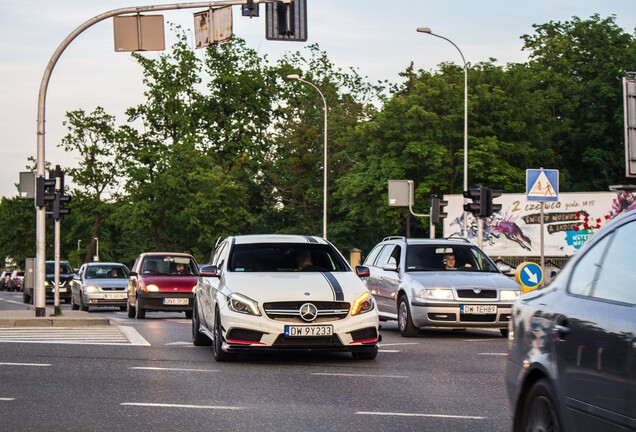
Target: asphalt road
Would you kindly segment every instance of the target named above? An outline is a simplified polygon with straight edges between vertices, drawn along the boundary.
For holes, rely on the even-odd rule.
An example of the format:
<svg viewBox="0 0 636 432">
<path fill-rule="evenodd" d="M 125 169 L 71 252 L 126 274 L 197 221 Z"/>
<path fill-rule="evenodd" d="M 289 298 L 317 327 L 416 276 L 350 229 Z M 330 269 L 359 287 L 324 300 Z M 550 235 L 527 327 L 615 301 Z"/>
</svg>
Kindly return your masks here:
<svg viewBox="0 0 636 432">
<path fill-rule="evenodd" d="M 253 431 L 511 431 L 511 419 L 503 381 L 507 340 L 492 330 L 451 331 L 447 330 L 425 330 L 416 338 L 402 338 L 393 322 L 382 324 L 383 341 L 376 361 L 354 361 L 350 355 L 341 353 L 292 353 L 242 356 L 232 363 L 215 363 L 210 347 L 193 347 L 190 341 L 190 322 L 183 314 L 149 313 L 146 320 L 128 319 L 125 313 L 112 308 L 90 313 L 112 319 L 109 329 L 71 329 L 61 334 L 59 329 L 23 329 L 21 333 L 0 332 L 0 431 Z M 21 294 L 1 291 L 0 309 L 20 307 Z"/>
</svg>

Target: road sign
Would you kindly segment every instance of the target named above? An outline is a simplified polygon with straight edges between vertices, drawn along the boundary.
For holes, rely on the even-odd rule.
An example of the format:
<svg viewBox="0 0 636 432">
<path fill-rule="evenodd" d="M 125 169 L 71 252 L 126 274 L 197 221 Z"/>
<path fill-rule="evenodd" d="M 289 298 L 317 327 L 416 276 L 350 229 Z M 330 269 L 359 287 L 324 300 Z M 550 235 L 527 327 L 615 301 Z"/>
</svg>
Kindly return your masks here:
<svg viewBox="0 0 636 432">
<path fill-rule="evenodd" d="M 559 185 L 559 170 L 529 169 L 526 172 L 526 193 L 528 201 L 558 201 Z"/>
<path fill-rule="evenodd" d="M 515 279 L 522 287 L 522 291 L 525 293 L 535 289 L 542 283 L 544 274 L 541 266 L 533 262 L 522 262 L 517 268 L 515 274 Z"/>
</svg>

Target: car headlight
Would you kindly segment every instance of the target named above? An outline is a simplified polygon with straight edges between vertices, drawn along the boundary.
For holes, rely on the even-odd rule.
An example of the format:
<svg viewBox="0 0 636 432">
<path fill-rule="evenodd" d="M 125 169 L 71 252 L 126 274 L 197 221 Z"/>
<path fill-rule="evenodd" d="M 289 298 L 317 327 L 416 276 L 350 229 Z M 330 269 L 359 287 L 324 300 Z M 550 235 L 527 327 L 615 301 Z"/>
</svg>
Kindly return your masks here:
<svg viewBox="0 0 636 432">
<path fill-rule="evenodd" d="M 53 283 L 54 282 L 47 280 L 45 280 L 45 286 L 49 286 L 51 285 L 52 287 Z"/>
<path fill-rule="evenodd" d="M 149 292 L 157 292 L 159 291 L 159 287 L 155 285 L 151 284 L 146 286 L 146 290 Z"/>
<path fill-rule="evenodd" d="M 365 313 L 373 310 L 374 306 L 374 302 L 373 298 L 369 292 L 365 292 L 357 298 L 355 299 L 351 308 L 351 314 L 352 316 Z"/>
<path fill-rule="evenodd" d="M 250 315 L 261 316 L 260 310 L 259 310 L 257 302 L 243 295 L 235 293 L 233 293 L 228 296 L 228 305 L 229 309 L 235 312 Z"/>
<path fill-rule="evenodd" d="M 432 288 L 434 289 L 428 289 L 426 290 L 427 296 L 428 298 L 438 300 L 452 300 L 453 298 L 452 290 L 448 289 Z"/>
<path fill-rule="evenodd" d="M 98 292 L 98 288 L 94 285 L 87 285 L 84 289 L 84 291 L 85 293 Z"/>
<path fill-rule="evenodd" d="M 505 301 L 512 301 L 517 299 L 520 295 L 520 291 L 516 290 L 502 290 L 500 293 L 500 300 Z"/>
</svg>

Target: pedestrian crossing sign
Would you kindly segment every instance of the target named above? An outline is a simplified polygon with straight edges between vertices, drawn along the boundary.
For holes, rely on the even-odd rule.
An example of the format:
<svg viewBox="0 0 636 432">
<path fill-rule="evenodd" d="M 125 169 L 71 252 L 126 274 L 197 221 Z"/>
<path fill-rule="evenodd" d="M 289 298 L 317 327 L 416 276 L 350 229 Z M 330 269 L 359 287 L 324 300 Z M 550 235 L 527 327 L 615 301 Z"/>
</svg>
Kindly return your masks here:
<svg viewBox="0 0 636 432">
<path fill-rule="evenodd" d="M 558 201 L 559 185 L 559 170 L 529 169 L 526 172 L 526 193 L 528 201 Z"/>
</svg>

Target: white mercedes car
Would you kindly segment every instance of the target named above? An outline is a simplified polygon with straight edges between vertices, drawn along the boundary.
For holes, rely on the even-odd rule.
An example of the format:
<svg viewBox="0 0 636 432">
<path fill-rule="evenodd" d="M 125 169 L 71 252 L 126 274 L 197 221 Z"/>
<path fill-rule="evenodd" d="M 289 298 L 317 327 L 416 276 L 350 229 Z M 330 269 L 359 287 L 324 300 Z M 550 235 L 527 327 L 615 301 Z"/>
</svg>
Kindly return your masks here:
<svg viewBox="0 0 636 432">
<path fill-rule="evenodd" d="M 198 282 L 194 289 L 194 306 L 192 322 L 193 345 L 212 345 L 215 359 L 219 361 L 234 360 L 239 352 L 277 350 L 314 350 L 351 352 L 355 359 L 374 359 L 377 355 L 379 336 L 379 316 L 375 301 L 360 278 L 368 274 L 368 269 L 358 266 L 355 273 L 331 242 L 319 237 L 292 235 L 249 235 L 226 238 L 218 244 L 209 265 L 202 266 Z"/>
</svg>

